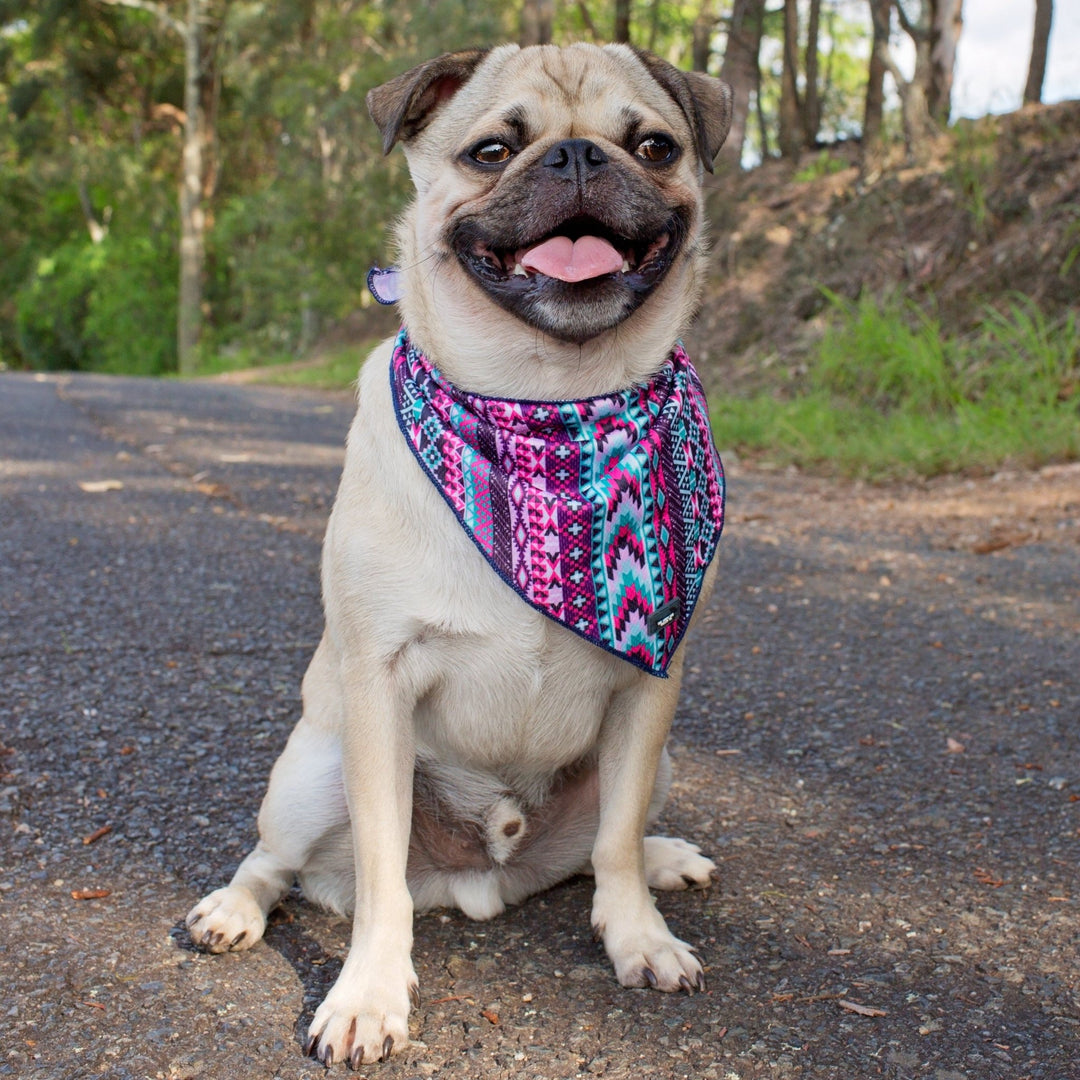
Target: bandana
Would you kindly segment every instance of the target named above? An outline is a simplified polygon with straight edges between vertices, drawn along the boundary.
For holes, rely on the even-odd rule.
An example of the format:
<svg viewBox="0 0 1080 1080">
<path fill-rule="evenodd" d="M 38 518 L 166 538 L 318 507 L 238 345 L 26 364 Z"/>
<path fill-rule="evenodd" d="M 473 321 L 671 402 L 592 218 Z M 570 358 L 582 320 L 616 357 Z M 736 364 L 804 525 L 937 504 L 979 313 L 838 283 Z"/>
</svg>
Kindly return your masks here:
<svg viewBox="0 0 1080 1080">
<path fill-rule="evenodd" d="M 680 343 L 651 382 L 620 393 L 569 402 L 503 400 L 464 392 L 446 381 L 401 329 L 390 365 L 391 388 L 399 425 L 418 462 L 490 565 L 527 603 L 585 639 L 662 678 L 687 627 L 722 530 L 724 511 L 724 471 L 712 440 L 705 397 L 697 375 Z"/>
</svg>

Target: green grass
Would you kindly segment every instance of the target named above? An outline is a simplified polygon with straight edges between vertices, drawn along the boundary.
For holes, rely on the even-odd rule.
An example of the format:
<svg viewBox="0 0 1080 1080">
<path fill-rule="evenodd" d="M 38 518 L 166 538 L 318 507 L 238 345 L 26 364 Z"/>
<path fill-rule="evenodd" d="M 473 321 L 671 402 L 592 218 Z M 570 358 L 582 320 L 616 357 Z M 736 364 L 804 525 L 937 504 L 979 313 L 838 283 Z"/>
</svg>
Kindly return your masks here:
<svg viewBox="0 0 1080 1080">
<path fill-rule="evenodd" d="M 268 369 L 258 381 L 269 384 L 333 390 L 350 389 L 355 383 L 362 365 L 375 342 L 369 342 L 362 345 L 348 345 L 322 354 L 317 360 Z"/>
<path fill-rule="evenodd" d="M 207 377 L 234 372 L 243 372 L 251 382 L 266 385 L 307 387 L 313 389 L 340 390 L 350 389 L 356 381 L 361 366 L 376 342 L 373 340 L 357 344 L 344 345 L 322 352 L 314 359 L 298 360 L 290 354 L 268 357 L 264 355 L 257 357 L 248 351 L 234 351 L 227 354 L 214 354 L 200 361 L 198 377 Z"/>
<path fill-rule="evenodd" d="M 1080 328 L 1074 315 L 1054 324 L 1026 298 L 1012 299 L 1002 311 L 986 307 L 979 328 L 964 337 L 949 337 L 935 320 L 904 301 L 866 297 L 854 304 L 832 295 L 828 328 L 810 363 L 806 381 L 787 399 L 764 393 L 748 398 L 715 398 L 712 407 L 715 439 L 722 450 L 729 447 L 752 458 L 869 480 L 907 479 L 949 472 L 989 472 L 1005 466 L 1028 467 L 1080 457 Z"/>
</svg>

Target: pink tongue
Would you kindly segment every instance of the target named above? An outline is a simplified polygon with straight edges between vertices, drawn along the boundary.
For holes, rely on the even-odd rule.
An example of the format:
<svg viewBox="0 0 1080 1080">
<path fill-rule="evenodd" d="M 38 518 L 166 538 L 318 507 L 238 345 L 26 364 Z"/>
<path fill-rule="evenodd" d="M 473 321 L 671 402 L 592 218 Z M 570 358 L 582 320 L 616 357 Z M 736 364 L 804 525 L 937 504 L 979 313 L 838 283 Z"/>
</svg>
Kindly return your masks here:
<svg viewBox="0 0 1080 1080">
<path fill-rule="evenodd" d="M 620 271 L 623 265 L 623 258 L 609 242 L 598 237 L 584 236 L 575 241 L 566 236 L 557 236 L 534 247 L 521 256 L 520 261 L 523 268 L 535 270 L 547 276 L 568 282 L 577 282 Z"/>
</svg>

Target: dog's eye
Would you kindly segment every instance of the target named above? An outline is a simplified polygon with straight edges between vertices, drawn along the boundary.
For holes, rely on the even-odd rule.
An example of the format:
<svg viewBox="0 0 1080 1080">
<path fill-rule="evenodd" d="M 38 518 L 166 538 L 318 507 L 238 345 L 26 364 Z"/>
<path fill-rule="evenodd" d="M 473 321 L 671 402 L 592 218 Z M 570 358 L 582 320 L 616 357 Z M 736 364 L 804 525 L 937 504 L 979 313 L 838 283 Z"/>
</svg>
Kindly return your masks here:
<svg viewBox="0 0 1080 1080">
<path fill-rule="evenodd" d="M 663 134 L 654 134 L 646 137 L 638 145 L 635 151 L 635 155 L 644 161 L 651 164 L 664 164 L 673 162 L 678 157 L 678 149 L 672 140 Z"/>
<path fill-rule="evenodd" d="M 475 161 L 483 165 L 496 165 L 505 163 L 513 156 L 513 152 L 508 145 L 496 139 L 480 143 L 469 152 L 469 156 Z"/>
</svg>

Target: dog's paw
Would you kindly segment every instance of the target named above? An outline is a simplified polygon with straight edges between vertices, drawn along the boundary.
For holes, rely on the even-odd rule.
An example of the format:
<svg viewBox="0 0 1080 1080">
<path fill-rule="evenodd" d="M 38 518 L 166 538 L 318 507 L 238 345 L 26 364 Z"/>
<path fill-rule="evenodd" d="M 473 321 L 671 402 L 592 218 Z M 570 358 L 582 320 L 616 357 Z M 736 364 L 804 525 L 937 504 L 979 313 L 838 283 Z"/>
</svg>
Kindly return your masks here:
<svg viewBox="0 0 1080 1080">
<path fill-rule="evenodd" d="M 648 932 L 624 937 L 608 934 L 604 936 L 605 948 L 614 965 L 617 978 L 622 986 L 635 988 L 650 988 L 666 992 L 684 991 L 691 994 L 705 989 L 705 980 L 701 962 L 689 945 L 676 938 L 665 927 L 658 931 L 654 929 Z"/>
<path fill-rule="evenodd" d="M 252 893 L 242 886 L 229 886 L 212 892 L 197 904 L 185 918 L 194 945 L 206 951 L 216 953 L 250 948 L 261 939 L 265 930 L 265 916 Z"/>
<path fill-rule="evenodd" d="M 410 964 L 408 977 L 402 980 L 376 979 L 371 982 L 350 978 L 347 967 L 316 1012 L 309 1029 L 305 1052 L 329 1066 L 337 1062 L 346 1062 L 355 1070 L 362 1065 L 386 1060 L 393 1054 L 404 1050 L 409 1044 L 408 1018 L 410 1005 L 419 1006 L 419 995 L 416 979 Z"/>
<path fill-rule="evenodd" d="M 644 853 L 646 880 L 649 887 L 660 890 L 671 891 L 708 887 L 717 868 L 714 862 L 701 854 L 698 846 L 678 838 L 652 836 L 644 838 Z"/>
<path fill-rule="evenodd" d="M 638 904 L 625 897 L 620 902 L 617 896 L 603 895 L 598 891 L 594 901 L 592 920 L 595 935 L 602 941 L 621 985 L 636 988 L 651 988 L 666 992 L 684 991 L 691 994 L 706 987 L 700 958 L 690 946 L 672 935 L 646 891 Z"/>
</svg>

